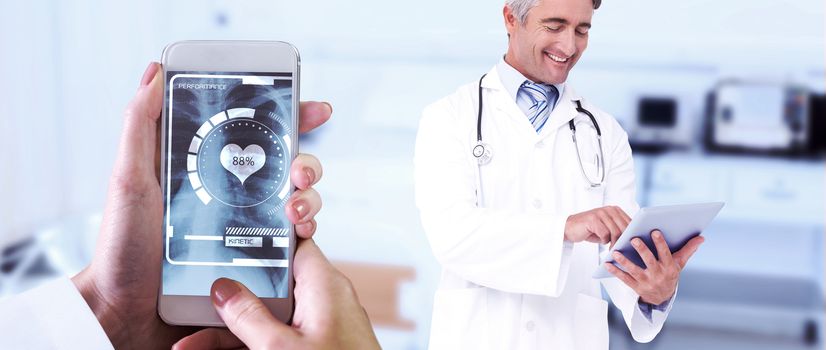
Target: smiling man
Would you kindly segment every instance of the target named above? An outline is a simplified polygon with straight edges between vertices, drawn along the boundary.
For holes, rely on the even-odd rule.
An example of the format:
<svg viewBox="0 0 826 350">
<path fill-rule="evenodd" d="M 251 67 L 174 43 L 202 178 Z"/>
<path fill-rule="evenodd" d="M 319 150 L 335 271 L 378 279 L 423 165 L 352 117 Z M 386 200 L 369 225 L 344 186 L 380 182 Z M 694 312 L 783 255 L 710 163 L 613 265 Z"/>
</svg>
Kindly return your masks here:
<svg viewBox="0 0 826 350">
<path fill-rule="evenodd" d="M 503 61 L 524 75 L 528 80 L 550 84 L 561 84 L 565 82 L 570 71 L 578 61 L 588 44 L 588 37 L 593 11 L 601 1 L 595 1 L 592 8 L 590 0 L 578 1 L 508 1 L 504 9 L 505 24 L 509 39 L 509 49 Z"/>
<path fill-rule="evenodd" d="M 643 244 L 633 244 L 646 263 L 642 269 L 621 255 L 613 256 L 624 270 L 606 264 L 613 277 L 599 280 L 590 277 L 599 266 L 599 255 L 615 242 L 639 207 L 635 200 L 635 174 L 627 135 L 614 118 L 580 97 L 566 81 L 570 72 L 587 48 L 594 10 L 600 6 L 600 0 L 507 0 L 502 13 L 509 39 L 507 52 L 497 65 L 479 79 L 424 109 L 416 142 L 415 167 L 416 199 L 426 234 L 443 272 L 434 300 L 430 342 L 430 349 L 608 349 L 607 301 L 603 299 L 603 289 L 619 309 L 634 338 L 644 343 L 657 336 L 674 301 L 681 269 L 703 241 L 698 236 L 672 255 L 659 232 L 652 233 L 659 259 Z"/>
</svg>

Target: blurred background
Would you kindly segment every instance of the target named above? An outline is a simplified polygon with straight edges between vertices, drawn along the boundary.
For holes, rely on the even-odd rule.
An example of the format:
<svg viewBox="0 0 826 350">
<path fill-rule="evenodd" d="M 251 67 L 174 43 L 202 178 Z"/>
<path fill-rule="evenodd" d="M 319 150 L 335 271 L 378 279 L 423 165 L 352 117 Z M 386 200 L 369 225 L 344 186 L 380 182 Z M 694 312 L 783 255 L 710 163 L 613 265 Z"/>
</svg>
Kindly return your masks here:
<svg viewBox="0 0 826 350">
<path fill-rule="evenodd" d="M 331 101 L 336 113 L 325 126 L 302 139 L 301 149 L 321 158 L 326 173 L 318 188 L 325 200 L 316 237 L 325 252 L 354 281 L 385 349 L 426 349 L 432 300 L 440 271 L 426 240 L 413 202 L 412 153 L 418 120 L 423 107 L 488 71 L 507 49 L 500 0 L 394 2 L 367 0 L 356 3 L 337 1 L 289 2 L 284 1 L 150 0 L 137 2 L 33 0 L 22 2 L 0 2 L 0 95 L 0 149 L 5 152 L 0 181 L 0 297 L 20 292 L 61 274 L 74 274 L 90 260 L 122 121 L 121 112 L 132 95 L 149 60 L 158 60 L 165 44 L 184 39 L 281 39 L 296 44 L 302 55 L 302 99 Z M 677 1 L 607 1 L 595 12 L 588 50 L 568 81 L 593 103 L 614 114 L 630 134 L 638 178 L 638 201 L 644 206 L 723 200 L 728 204 L 706 232 L 707 241 L 684 272 L 677 301 L 662 334 L 652 344 L 635 344 L 616 314 L 612 315 L 611 349 L 823 349 L 824 328 L 824 168 L 826 64 L 824 54 L 824 2 L 820 0 L 709 0 Z"/>
</svg>

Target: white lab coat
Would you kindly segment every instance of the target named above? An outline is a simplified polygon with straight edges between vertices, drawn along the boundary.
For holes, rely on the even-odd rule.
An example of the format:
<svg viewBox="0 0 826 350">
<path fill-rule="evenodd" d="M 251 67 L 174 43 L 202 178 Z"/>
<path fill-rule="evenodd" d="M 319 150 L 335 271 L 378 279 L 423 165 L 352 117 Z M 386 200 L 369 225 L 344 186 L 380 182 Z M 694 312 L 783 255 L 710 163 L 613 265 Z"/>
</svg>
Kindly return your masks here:
<svg viewBox="0 0 826 350">
<path fill-rule="evenodd" d="M 46 283 L 29 291 L 0 300 L 0 348 L 5 349 L 113 349 L 112 345 L 97 319 L 75 286 L 69 279 L 64 277 Z"/>
<path fill-rule="evenodd" d="M 543 130 L 538 134 L 503 86 L 494 67 L 483 81 L 483 141 L 491 146 L 492 161 L 480 169 L 481 181 L 477 175 L 477 163 L 470 150 L 476 143 L 478 81 L 464 86 L 424 109 L 417 137 L 415 155 L 416 201 L 431 248 L 444 269 L 434 301 L 430 340 L 430 349 L 608 349 L 607 303 L 602 297 L 600 282 L 620 310 L 634 338 L 642 343 L 652 340 L 660 331 L 668 312 L 653 311 L 651 322 L 639 311 L 637 294 L 616 278 L 593 280 L 590 275 L 598 267 L 599 245 L 585 242 L 573 244 L 564 240 L 563 231 L 568 215 L 607 205 L 618 205 L 631 216 L 636 212 L 634 167 L 627 135 L 614 118 L 582 99 L 583 106 L 594 114 L 601 129 L 607 173 L 603 187 L 591 188 L 582 175 L 567 122 L 575 116 L 586 123 L 577 123 L 577 135 L 582 154 L 595 154 L 595 134 L 586 115 L 576 113 L 574 101 L 580 97 L 567 85 Z M 582 160 L 593 181 L 597 181 L 595 164 L 587 157 Z M 482 203 L 478 207 L 476 192 L 479 181 L 483 190 Z"/>
</svg>

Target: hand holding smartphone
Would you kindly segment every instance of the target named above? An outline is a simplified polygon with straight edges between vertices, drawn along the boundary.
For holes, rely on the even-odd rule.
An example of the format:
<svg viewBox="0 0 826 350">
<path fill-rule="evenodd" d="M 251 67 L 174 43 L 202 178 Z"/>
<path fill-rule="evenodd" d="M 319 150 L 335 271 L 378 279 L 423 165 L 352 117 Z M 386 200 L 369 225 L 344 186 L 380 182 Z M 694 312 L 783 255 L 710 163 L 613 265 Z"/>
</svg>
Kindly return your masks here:
<svg viewBox="0 0 826 350">
<path fill-rule="evenodd" d="M 296 288 L 296 312 L 293 317 L 296 321 L 292 326 L 288 326 L 275 319 L 262 305 L 259 299 L 243 286 L 233 281 L 224 279 L 214 282 L 212 295 L 217 311 L 227 323 L 227 328 L 206 328 L 180 340 L 173 348 L 179 350 L 214 348 L 218 344 L 225 348 L 271 349 L 269 348 L 364 350 L 381 349 L 375 336 L 364 308 L 359 302 L 352 284 L 341 272 L 334 268 L 311 239 L 298 241 L 295 258 Z"/>
<path fill-rule="evenodd" d="M 297 153 L 299 57 L 295 47 L 282 42 L 229 41 L 190 41 L 171 44 L 163 52 L 165 99 L 161 127 L 161 186 L 164 201 L 163 236 L 164 257 L 158 311 L 165 322 L 176 325 L 223 326 L 209 298 L 211 284 L 219 278 L 226 277 L 241 282 L 263 301 L 277 319 L 288 323 L 293 309 L 292 261 L 295 244 L 295 231 L 285 212 L 285 207 L 293 191 L 290 169 Z"/>
<path fill-rule="evenodd" d="M 164 258 L 164 246 L 161 241 L 164 218 L 164 201 L 159 176 L 160 143 L 158 131 L 162 129 L 161 113 L 169 104 L 164 98 L 165 80 L 161 64 L 151 62 L 144 72 L 137 91 L 125 110 L 122 133 L 108 191 L 95 255 L 90 265 L 71 279 L 115 348 L 169 348 L 178 340 L 192 333 L 192 328 L 170 326 L 157 317 L 161 287 L 161 269 Z M 286 205 L 287 216 L 296 227 L 296 235 L 305 239 L 312 237 L 316 227 L 313 217 L 321 207 L 320 196 L 311 188 L 322 176 L 321 164 L 311 154 L 297 154 L 291 168 L 291 179 L 297 187 Z M 327 121 L 332 111 L 328 104 L 317 102 L 301 102 L 300 107 L 300 132 L 309 132 Z M 194 281 L 193 276 L 179 275 L 180 280 Z M 353 326 L 340 329 L 351 335 Z M 313 300 L 302 300 L 301 303 L 312 304 Z M 210 289 L 211 281 L 206 283 L 206 289 Z M 214 309 L 212 305 L 206 305 L 206 309 Z M 354 298 L 348 303 L 358 303 Z M 303 310 L 315 311 L 315 307 Z"/>
</svg>

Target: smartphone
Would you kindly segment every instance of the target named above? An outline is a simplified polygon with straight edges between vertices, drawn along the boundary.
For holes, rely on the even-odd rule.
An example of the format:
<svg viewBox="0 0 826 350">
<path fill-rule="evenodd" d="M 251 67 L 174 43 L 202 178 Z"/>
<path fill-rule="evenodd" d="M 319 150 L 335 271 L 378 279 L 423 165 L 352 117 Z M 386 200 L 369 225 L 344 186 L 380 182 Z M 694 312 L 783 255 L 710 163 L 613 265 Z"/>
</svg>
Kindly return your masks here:
<svg viewBox="0 0 826 350">
<path fill-rule="evenodd" d="M 161 132 L 161 184 L 164 200 L 162 281 L 159 293 L 158 313 L 166 323 L 174 325 L 224 326 L 212 305 L 209 295 L 212 283 L 218 278 L 227 277 L 243 283 L 262 300 L 279 320 L 289 323 L 293 309 L 293 282 L 292 265 L 295 243 L 294 228 L 285 215 L 284 207 L 293 191 L 289 169 L 298 150 L 297 143 L 300 59 L 295 47 L 285 42 L 265 41 L 184 41 L 171 44 L 164 49 L 162 57 L 165 93 Z"/>
</svg>

